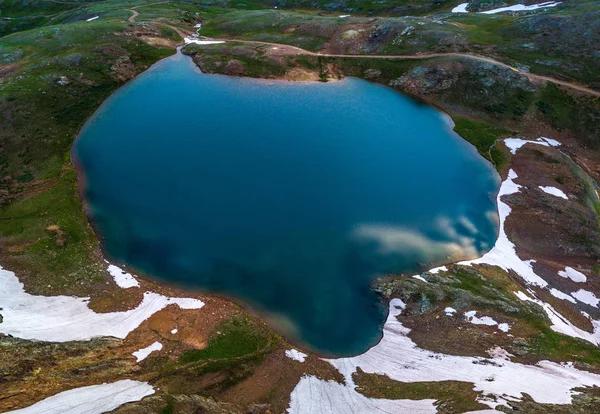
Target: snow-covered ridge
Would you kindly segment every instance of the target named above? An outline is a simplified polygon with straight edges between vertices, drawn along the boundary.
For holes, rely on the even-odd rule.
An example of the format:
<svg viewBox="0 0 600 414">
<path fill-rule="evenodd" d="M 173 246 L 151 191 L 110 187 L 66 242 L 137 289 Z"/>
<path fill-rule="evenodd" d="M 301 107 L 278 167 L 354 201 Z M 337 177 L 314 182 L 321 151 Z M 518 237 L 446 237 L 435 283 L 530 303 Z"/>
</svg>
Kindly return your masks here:
<svg viewBox="0 0 600 414">
<path fill-rule="evenodd" d="M 142 301 L 136 308 L 122 312 L 96 313 L 88 307 L 89 298 L 84 298 L 69 296 L 39 296 L 26 293 L 23 286 L 14 273 L 0 267 L 0 310 L 3 320 L 0 324 L 0 333 L 24 339 L 63 342 L 75 340 L 88 340 L 95 337 L 106 336 L 124 338 L 153 314 L 170 305 L 176 305 L 183 309 L 200 309 L 205 305 L 201 300 L 189 298 L 172 298 L 152 292 L 145 292 Z"/>
<path fill-rule="evenodd" d="M 130 380 L 122 380 L 112 383 L 107 383 L 77 388 L 65 391 L 45 399 L 28 407 L 9 412 L 15 414 L 96 414 L 111 411 L 123 404 L 130 402 L 137 401 L 155 392 L 152 386 L 145 382 Z"/>
</svg>

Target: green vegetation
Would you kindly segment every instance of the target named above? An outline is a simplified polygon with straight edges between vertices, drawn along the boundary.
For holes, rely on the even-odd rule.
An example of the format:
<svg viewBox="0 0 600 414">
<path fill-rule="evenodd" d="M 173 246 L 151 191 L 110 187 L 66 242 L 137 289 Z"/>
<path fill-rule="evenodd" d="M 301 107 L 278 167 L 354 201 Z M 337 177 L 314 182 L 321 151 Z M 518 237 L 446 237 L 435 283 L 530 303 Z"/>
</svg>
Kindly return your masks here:
<svg viewBox="0 0 600 414">
<path fill-rule="evenodd" d="M 458 117 L 454 119 L 455 125 L 454 130 L 462 137 L 469 142 L 474 145 L 480 154 L 494 164 L 498 171 L 502 171 L 509 161 L 507 155 L 496 147 L 496 141 L 500 138 L 504 138 L 512 135 L 509 131 L 502 128 L 496 127 L 482 121 L 476 121 Z"/>
<path fill-rule="evenodd" d="M 188 363 L 201 361 L 229 359 L 246 357 L 250 355 L 264 350 L 269 344 L 270 340 L 261 329 L 242 318 L 225 322 L 219 326 L 209 340 L 208 347 L 202 350 L 188 350 L 181 356 L 180 361 L 184 363 Z"/>
<path fill-rule="evenodd" d="M 538 110 L 551 125 L 558 130 L 569 130 L 579 137 L 588 145 L 595 149 L 600 148 L 600 116 L 600 97 L 578 96 L 578 97 L 570 95 L 554 84 L 549 83 L 541 92 L 538 99 L 535 103 Z M 590 131 L 596 131 L 591 134 Z"/>
<path fill-rule="evenodd" d="M 175 409 L 175 401 L 173 397 L 169 395 L 166 398 L 166 405 L 161 409 L 160 414 L 173 414 Z"/>
</svg>

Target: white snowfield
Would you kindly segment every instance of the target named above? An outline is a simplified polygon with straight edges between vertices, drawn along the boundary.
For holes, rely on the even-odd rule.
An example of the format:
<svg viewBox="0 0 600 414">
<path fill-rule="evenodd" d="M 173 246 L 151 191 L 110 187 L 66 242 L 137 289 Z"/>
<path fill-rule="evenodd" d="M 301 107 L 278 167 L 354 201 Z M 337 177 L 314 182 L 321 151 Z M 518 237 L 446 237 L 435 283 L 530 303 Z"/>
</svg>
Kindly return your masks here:
<svg viewBox="0 0 600 414">
<path fill-rule="evenodd" d="M 177 305 L 183 309 L 200 309 L 205 305 L 201 300 L 188 298 L 171 298 L 152 292 L 145 292 L 142 301 L 136 308 L 122 312 L 97 313 L 88 308 L 89 299 L 69 296 L 37 296 L 26 293 L 23 286 L 14 273 L 0 267 L 0 314 L 4 317 L 0 327 L 0 333 L 24 339 L 58 342 L 77 340 L 88 340 L 95 337 L 108 336 L 124 338 L 143 322 L 155 313 L 170 305 Z"/>
<path fill-rule="evenodd" d="M 132 353 L 132 355 L 136 357 L 137 362 L 139 362 L 143 360 L 149 356 L 152 352 L 156 351 L 160 351 L 163 347 L 163 346 L 160 342 L 156 341 L 155 342 L 148 346 Z"/>
<path fill-rule="evenodd" d="M 288 414 L 370 414 L 374 413 L 387 414 L 403 413 L 418 414 L 433 414 L 438 412 L 434 404 L 435 400 L 392 400 L 368 398 L 354 390 L 354 384 L 348 385 L 340 384 L 334 381 L 327 381 L 308 375 L 303 377 L 291 393 Z"/>
<path fill-rule="evenodd" d="M 139 283 L 133 275 L 124 271 L 116 265 L 109 264 L 108 269 L 107 269 L 113 278 L 116 284 L 120 287 L 125 289 L 133 287 L 140 287 Z"/>
<path fill-rule="evenodd" d="M 152 386 L 145 382 L 130 380 L 122 380 L 112 383 L 106 383 L 99 385 L 88 386 L 65 391 L 45 399 L 28 407 L 10 412 L 12 414 L 99 414 L 113 410 L 121 405 L 129 402 L 138 401 L 147 396 L 155 392 Z"/>
<path fill-rule="evenodd" d="M 292 350 L 287 350 L 285 351 L 285 355 L 289 358 L 297 361 L 303 363 L 308 355 L 295 349 L 290 349 Z"/>
<path fill-rule="evenodd" d="M 549 186 L 539 186 L 540 189 L 544 192 L 548 194 L 568 200 L 569 199 L 567 195 L 561 190 L 555 187 Z"/>
<path fill-rule="evenodd" d="M 548 1 L 550 2 L 546 2 L 527 6 L 527 5 L 518 4 L 485 11 L 477 13 L 486 14 L 495 14 L 510 11 L 530 11 L 538 9 L 558 6 L 561 2 Z M 467 7 L 469 3 L 467 2 L 458 5 L 451 10 L 452 13 L 469 13 Z"/>
<path fill-rule="evenodd" d="M 587 277 L 582 273 L 576 270 L 571 267 L 567 266 L 568 267 L 565 267 L 564 271 L 560 271 L 559 270 L 558 275 L 564 278 L 568 278 L 575 282 L 580 283 L 584 283 L 587 281 Z"/>
</svg>

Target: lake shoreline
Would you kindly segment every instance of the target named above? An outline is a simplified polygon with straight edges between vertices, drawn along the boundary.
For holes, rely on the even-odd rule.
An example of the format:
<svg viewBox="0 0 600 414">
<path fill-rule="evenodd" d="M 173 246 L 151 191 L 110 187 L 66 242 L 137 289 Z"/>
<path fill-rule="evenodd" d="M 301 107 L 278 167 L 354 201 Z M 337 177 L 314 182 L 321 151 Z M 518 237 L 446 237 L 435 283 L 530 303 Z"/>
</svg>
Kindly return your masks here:
<svg viewBox="0 0 600 414">
<path fill-rule="evenodd" d="M 87 171 L 83 171 L 84 167 L 82 161 L 78 158 L 82 155 L 76 151 L 81 151 L 81 149 L 77 150 L 77 146 L 81 147 L 81 136 L 87 133 L 89 134 L 90 130 L 98 127 L 97 122 L 101 121 L 94 121 L 95 123 L 88 122 L 78 137 L 77 141 L 72 150 L 71 155 L 73 161 L 81 172 L 80 177 L 80 197 L 85 199 L 88 189 L 88 185 L 90 185 L 87 175 Z M 100 223 L 96 222 L 95 218 L 91 217 L 91 206 L 88 204 L 90 200 L 84 200 L 84 208 L 85 210 L 91 225 L 92 226 L 100 241 L 104 254 L 107 255 L 110 249 L 107 245 L 109 241 L 106 238 L 102 233 L 100 229 Z M 458 140 L 457 137 L 453 137 L 451 141 L 447 141 L 445 145 L 449 145 L 454 149 L 452 150 L 461 151 L 467 150 L 468 151 L 465 156 L 468 158 L 478 159 L 480 157 L 472 152 L 472 146 L 463 142 L 463 140 Z M 121 95 L 117 94 L 111 96 L 99 110 L 96 114 L 100 113 L 103 118 L 96 118 L 99 119 L 104 119 L 104 117 L 108 117 L 108 111 L 115 103 L 118 99 L 117 96 L 128 96 L 135 91 L 131 89 L 125 89 L 126 94 L 121 93 Z M 418 260 L 419 264 L 415 263 L 409 267 L 414 267 L 417 269 L 424 269 L 428 267 L 434 267 L 435 265 L 444 263 L 449 259 L 432 259 Z M 240 87 L 239 81 L 230 85 L 230 81 L 224 78 L 215 77 L 217 78 L 207 77 L 202 76 L 199 78 L 195 78 L 193 79 L 201 80 L 206 83 L 207 82 L 217 82 L 216 85 L 229 85 L 228 87 L 235 88 Z M 178 54 L 177 57 L 172 56 L 169 58 L 172 65 L 179 65 L 182 59 L 186 60 L 183 67 L 182 65 L 178 70 L 186 70 L 188 63 L 190 68 L 197 72 L 198 69 L 192 62 L 182 55 Z M 180 280 L 174 283 L 175 286 L 183 287 L 188 290 L 203 292 L 209 293 L 214 295 L 215 290 L 214 290 L 209 287 L 198 289 L 190 289 L 188 284 L 193 282 L 190 280 L 182 279 L 180 276 Z M 353 80 L 350 78 L 347 82 L 353 82 L 346 87 L 342 89 L 335 88 L 336 91 L 346 91 L 343 93 L 347 94 L 357 88 L 367 88 L 368 83 L 356 83 L 359 82 L 365 82 L 363 81 Z M 409 107 L 419 111 L 424 111 L 423 114 L 427 113 L 427 116 L 431 116 L 438 117 L 438 113 L 435 109 L 410 103 L 410 100 L 406 100 L 406 105 L 409 105 Z M 398 100 L 398 102 L 403 102 L 404 97 L 401 98 L 397 92 L 390 89 L 386 87 L 382 87 L 378 86 L 377 93 L 384 94 L 381 96 L 389 96 L 394 99 Z M 103 171 L 107 171 L 116 167 L 124 168 L 128 161 L 124 159 L 120 161 L 116 159 L 114 161 L 111 156 L 111 164 L 100 169 Z M 264 90 L 264 91 L 260 89 L 261 85 L 260 83 L 256 84 L 250 83 L 248 86 L 254 95 L 259 92 L 264 93 L 270 94 L 274 93 L 270 89 Z M 320 92 L 325 93 L 325 89 L 322 89 L 321 86 L 306 84 L 313 89 L 307 90 L 303 88 L 298 89 L 294 89 L 295 93 L 300 93 L 305 94 L 310 93 L 317 86 L 319 87 L 316 90 Z M 443 115 L 439 115 L 440 119 L 436 119 L 435 125 L 440 124 L 444 130 L 449 126 L 447 117 Z M 347 351 L 345 352 L 341 351 L 330 354 L 323 350 L 319 352 L 323 354 L 335 355 L 334 354 L 339 356 L 343 355 L 347 355 L 354 354 L 354 352 L 361 352 L 361 350 L 353 351 Z M 366 286 L 370 286 L 369 291 L 373 292 L 372 286 L 375 282 L 376 277 L 382 273 L 380 272 L 374 272 L 374 276 L 368 280 L 370 281 L 365 281 Z M 154 72 L 155 76 L 159 76 L 161 79 L 166 75 L 163 70 L 166 70 L 166 66 L 162 66 L 158 71 Z M 141 274 L 142 273 L 147 276 L 152 274 L 153 270 L 144 270 L 137 268 L 134 264 L 130 267 L 138 270 L 142 270 Z M 476 165 L 479 166 L 476 168 L 486 169 L 487 171 L 487 166 L 484 167 L 485 162 L 477 161 Z M 249 300 L 242 297 L 241 301 L 236 303 L 241 303 L 245 305 L 252 302 L 252 300 Z M 453 254 L 456 259 L 465 258 L 464 253 L 460 254 L 458 257 L 455 255 L 460 253 L 453 252 Z M 235 295 L 227 294 L 217 294 L 217 296 L 230 298 Z M 305 342 L 304 340 L 296 339 L 297 340 L 292 339 L 292 342 L 304 344 Z M 378 333 L 377 338 L 379 339 L 374 339 L 373 343 L 375 343 L 380 339 L 381 331 L 377 330 Z M 154 67 L 155 69 L 161 65 L 166 65 L 167 63 L 158 62 Z M 285 86 L 278 83 L 271 86 L 281 88 Z M 147 139 L 148 132 L 140 132 L 145 138 L 143 139 Z M 284 336 L 291 338 L 295 336 L 288 333 L 284 333 Z M 445 248 L 442 242 L 437 248 L 438 249 Z M 474 253 L 467 253 L 467 257 L 474 257 Z M 379 299 L 376 300 L 381 304 L 377 305 L 380 306 L 384 309 L 383 304 Z M 131 172 L 126 172 L 128 173 L 123 173 L 122 177 L 128 176 Z M 442 133 L 454 135 L 454 133 L 449 131 Z M 270 325 L 277 325 L 282 326 L 278 323 L 271 322 Z M 132 129 L 130 133 L 138 134 L 132 131 L 137 131 L 137 126 L 136 129 Z M 124 123 L 120 123 L 119 129 L 123 128 Z M 420 254 L 425 256 L 430 253 L 423 252 Z M 406 168 L 399 165 L 393 168 Z M 400 177 L 402 176 L 401 172 L 400 174 L 394 174 L 395 176 Z M 186 106 L 191 107 L 196 106 L 193 104 L 189 104 Z M 268 314 L 268 312 L 258 311 L 262 314 Z M 280 327 L 276 329 L 279 332 L 283 331 Z M 494 172 L 490 168 L 490 172 L 493 177 Z M 160 275 L 157 275 L 156 279 L 161 280 Z M 400 140 L 398 143 L 393 145 L 402 145 Z M 275 294 L 274 298 L 275 297 L 281 297 L 281 295 Z M 93 156 L 97 159 L 99 155 L 97 154 Z M 161 197 L 159 192 L 155 197 Z M 217 293 L 221 288 L 215 288 Z M 370 324 L 372 330 L 375 325 Z M 121 131 L 120 134 L 125 134 L 125 131 Z M 197 213 L 195 214 L 196 218 L 194 220 L 198 219 Z M 495 190 L 490 189 L 490 194 Z M 454 194 L 453 197 L 459 197 L 458 195 Z M 295 312 L 300 312 L 297 307 Z M 147 82 L 151 78 L 145 78 Z M 245 81 L 243 81 L 242 85 L 246 85 Z M 442 134 L 439 130 L 436 134 Z M 127 168 L 128 170 L 133 167 L 128 166 Z M 460 170 L 462 175 L 464 174 L 463 170 Z M 275 317 L 275 320 L 279 320 L 279 317 Z M 490 197 L 490 203 L 492 202 L 491 195 Z M 414 228 L 417 229 L 416 225 L 414 223 Z M 258 308 L 255 306 L 249 305 L 254 308 Z M 242 91 L 236 93 L 244 93 L 242 89 Z M 353 91 L 351 96 L 355 96 Z M 445 214 L 441 212 L 435 214 Z M 374 293 L 372 293 L 374 298 L 376 297 Z M 490 208 L 494 207 L 491 203 Z M 122 263 L 122 260 L 117 260 L 121 263 Z M 127 117 L 131 117 L 131 115 L 127 115 Z M 133 172 L 136 170 L 134 166 Z M 487 203 L 485 208 L 487 211 Z M 433 204 L 430 208 L 434 208 Z M 392 207 L 384 207 L 388 209 Z M 102 138 L 103 142 L 106 139 Z M 108 149 L 112 148 L 109 145 Z M 486 177 L 485 182 L 488 182 Z M 165 240 L 160 242 L 165 243 Z M 281 283 L 284 283 L 282 278 Z M 432 129 L 436 127 L 431 126 Z M 190 241 L 191 244 L 195 242 Z M 313 350 L 315 348 L 309 347 Z M 149 71 L 144 73 L 150 73 Z M 353 99 L 359 99 L 358 97 Z M 440 137 L 435 139 L 441 139 Z M 466 168 L 465 166 L 460 168 Z M 163 260 L 169 260 L 168 258 Z M 155 162 L 150 162 L 153 164 Z M 370 232 L 372 230 L 367 230 Z M 368 237 L 373 237 L 369 235 Z M 372 310 L 368 312 L 373 312 Z M 131 108 L 131 104 L 129 107 Z M 397 212 L 395 215 L 397 216 Z M 491 240 L 491 234 L 490 237 Z"/>
</svg>

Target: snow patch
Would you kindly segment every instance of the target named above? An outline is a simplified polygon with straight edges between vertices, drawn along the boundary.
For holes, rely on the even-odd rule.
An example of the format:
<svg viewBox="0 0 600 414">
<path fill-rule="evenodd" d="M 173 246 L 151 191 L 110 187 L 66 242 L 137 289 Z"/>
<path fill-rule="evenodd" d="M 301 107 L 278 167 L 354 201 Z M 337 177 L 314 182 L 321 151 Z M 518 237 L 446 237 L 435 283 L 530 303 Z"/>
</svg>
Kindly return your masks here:
<svg viewBox="0 0 600 414">
<path fill-rule="evenodd" d="M 552 288 L 551 290 L 550 288 L 550 294 L 555 297 L 559 299 L 566 300 L 572 303 L 576 303 L 576 301 L 573 297 L 569 295 L 564 293 L 556 288 Z"/>
<path fill-rule="evenodd" d="M 469 5 L 468 1 L 467 3 L 462 3 L 455 7 L 450 11 L 453 13 L 468 13 L 467 6 Z"/>
<path fill-rule="evenodd" d="M 572 296 L 579 301 L 594 307 L 598 307 L 599 301 L 600 303 L 600 299 L 596 297 L 594 293 L 586 290 L 581 289 L 579 290 L 571 293 L 571 297 Z"/>
<path fill-rule="evenodd" d="M 572 268 L 567 266 L 564 271 L 560 271 L 559 270 L 558 275 L 564 278 L 568 278 L 575 282 L 579 283 L 583 283 L 587 281 L 587 277 L 582 273 Z"/>
<path fill-rule="evenodd" d="M 140 287 L 139 283 L 131 274 L 124 271 L 116 265 L 109 264 L 108 271 L 111 275 L 118 286 L 125 289 L 133 287 Z"/>
<path fill-rule="evenodd" d="M 563 145 L 558 141 L 550 138 L 544 137 L 540 137 L 538 138 L 546 142 L 551 146 L 553 147 L 557 147 Z"/>
<path fill-rule="evenodd" d="M 496 326 L 497 324 L 499 330 L 507 333 L 510 329 L 510 325 L 507 323 L 499 323 L 492 318 L 487 316 L 480 317 L 476 316 L 477 311 L 470 311 L 464 313 L 465 319 L 469 322 L 476 325 Z"/>
<path fill-rule="evenodd" d="M 107 383 L 77 388 L 65 391 L 40 401 L 28 407 L 9 412 L 13 414 L 98 414 L 111 411 L 124 404 L 129 402 L 138 401 L 147 396 L 155 393 L 152 386 L 145 382 L 130 380 L 123 380 L 112 383 Z"/>
<path fill-rule="evenodd" d="M 427 283 L 429 282 L 420 275 L 414 275 L 413 278 L 419 280 L 423 282 Z"/>
<path fill-rule="evenodd" d="M 518 4 L 510 6 L 479 12 L 477 13 L 486 14 L 495 14 L 510 11 L 530 11 L 542 8 L 553 7 L 558 6 L 561 2 L 548 1 L 548 2 L 541 3 L 527 6 L 526 5 Z M 467 9 L 468 3 L 462 3 L 455 7 L 450 11 L 453 13 L 470 13 Z"/>
<path fill-rule="evenodd" d="M 503 140 L 505 144 L 509 149 L 512 154 L 516 154 L 517 151 L 523 146 L 528 143 L 541 145 L 544 146 L 552 146 L 548 142 L 542 139 L 535 140 L 526 140 L 519 138 L 507 138 Z"/>
<path fill-rule="evenodd" d="M 552 195 L 568 200 L 568 198 L 566 194 L 561 190 L 555 187 L 549 186 L 539 186 L 540 189 L 544 192 L 548 194 Z"/>
<path fill-rule="evenodd" d="M 302 363 L 304 362 L 307 356 L 306 354 L 299 351 L 295 349 L 290 349 L 292 350 L 287 350 L 285 351 L 285 355 L 291 359 L 298 361 Z"/>
<path fill-rule="evenodd" d="M 346 18 L 350 17 L 350 15 L 340 15 L 339 18 Z"/>
<path fill-rule="evenodd" d="M 99 18 L 99 16 L 95 16 L 95 17 L 90 18 L 85 21 L 87 22 L 93 21 Z"/>
<path fill-rule="evenodd" d="M 440 271 L 447 272 L 448 270 L 449 269 L 445 266 L 439 266 L 441 267 L 436 267 L 432 269 L 429 270 L 428 273 L 435 274 L 439 273 Z"/>
<path fill-rule="evenodd" d="M 145 292 L 142 301 L 136 308 L 122 312 L 96 313 L 88 307 L 89 298 L 84 298 L 69 296 L 37 296 L 26 293 L 23 286 L 14 273 L 0 267 L 0 313 L 3 317 L 3 321 L 0 325 L 0 333 L 24 339 L 57 342 L 63 342 L 77 340 L 88 340 L 95 337 L 111 336 L 123 339 L 143 322 L 155 313 L 170 305 L 177 305 L 183 309 L 200 309 L 205 305 L 202 301 L 190 298 L 171 298 L 152 292 Z"/>
<path fill-rule="evenodd" d="M 493 326 L 498 324 L 499 323 L 492 318 L 488 316 L 478 317 L 476 315 L 477 311 L 470 311 L 464 313 L 465 319 L 469 322 L 476 325 L 480 325 Z"/>
<path fill-rule="evenodd" d="M 456 309 L 455 309 L 451 307 L 446 307 L 444 310 L 446 316 L 455 316 L 453 315 L 457 312 Z"/>
<path fill-rule="evenodd" d="M 185 37 L 184 40 L 185 44 L 192 44 L 205 45 L 218 44 L 225 43 L 225 41 L 213 40 L 201 40 L 194 37 Z"/>
<path fill-rule="evenodd" d="M 149 356 L 152 352 L 156 351 L 160 351 L 163 347 L 163 345 L 159 342 L 156 341 L 149 346 L 132 353 L 132 355 L 136 357 L 137 362 L 139 362 L 143 360 Z"/>
<path fill-rule="evenodd" d="M 179 330 L 175 328 L 171 330 L 170 333 L 172 334 L 176 334 L 178 331 Z"/>
<path fill-rule="evenodd" d="M 504 12 L 509 11 L 530 11 L 545 8 L 558 6 L 561 2 L 548 1 L 550 2 L 538 3 L 540 4 L 526 5 L 518 4 L 485 11 L 481 12 L 483 14 L 495 14 Z"/>
<path fill-rule="evenodd" d="M 499 323 L 498 325 L 498 329 L 501 331 L 506 333 L 507 332 L 510 330 L 510 325 L 507 323 Z"/>
</svg>

